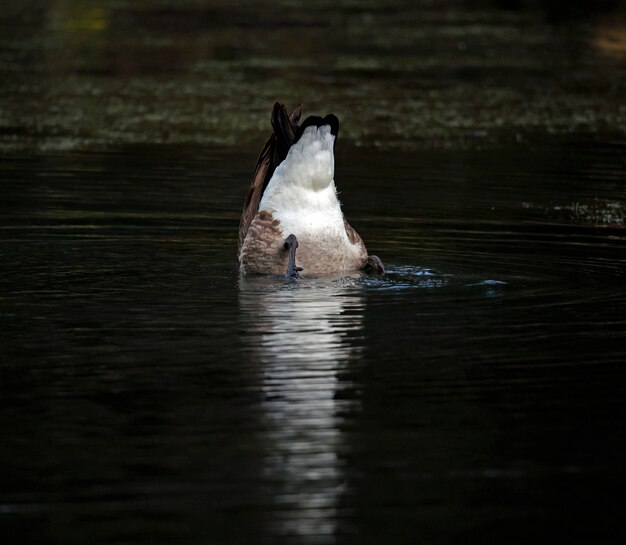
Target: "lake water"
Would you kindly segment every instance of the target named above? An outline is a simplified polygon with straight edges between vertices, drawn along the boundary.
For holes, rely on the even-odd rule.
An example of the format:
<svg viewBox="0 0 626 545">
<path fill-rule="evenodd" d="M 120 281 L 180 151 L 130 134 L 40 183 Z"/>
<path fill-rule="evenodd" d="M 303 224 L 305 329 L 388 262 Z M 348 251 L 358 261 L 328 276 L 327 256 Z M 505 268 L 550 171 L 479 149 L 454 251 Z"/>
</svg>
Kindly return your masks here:
<svg viewBox="0 0 626 545">
<path fill-rule="evenodd" d="M 71 0 L 4 12 L 0 117 L 0 391 L 0 529 L 8 543 L 273 543 L 623 543 L 626 364 L 626 231 L 624 225 L 626 150 L 619 18 L 587 18 L 552 28 L 549 14 L 511 11 L 419 8 L 333 8 L 341 23 L 325 26 L 321 13 L 282 6 L 283 11 L 234 11 L 226 5 L 185 2 L 177 9 L 157 3 L 102 2 L 91 11 Z M 335 176 L 347 218 L 389 269 L 385 277 L 285 278 L 241 277 L 236 267 L 237 223 L 274 98 L 304 100 L 306 112 L 342 114 Z M 298 63 L 285 61 L 289 39 L 315 29 L 332 44 L 298 41 Z M 343 59 L 302 82 L 314 60 L 338 47 Z M 366 34 L 379 21 L 400 40 L 390 46 L 388 34 Z M 408 100 L 418 80 L 430 99 Z M 354 42 L 342 43 L 335 26 L 349 29 Z M 226 36 L 237 36 L 237 47 L 215 46 Z M 519 49 L 493 54 L 507 39 Z M 265 69 L 270 82 L 255 94 Z M 345 77 L 355 86 L 332 87 Z M 412 27 L 402 21 L 424 14 Z M 549 74 L 565 58 L 563 72 Z M 283 95 L 275 86 L 287 77 Z"/>
</svg>

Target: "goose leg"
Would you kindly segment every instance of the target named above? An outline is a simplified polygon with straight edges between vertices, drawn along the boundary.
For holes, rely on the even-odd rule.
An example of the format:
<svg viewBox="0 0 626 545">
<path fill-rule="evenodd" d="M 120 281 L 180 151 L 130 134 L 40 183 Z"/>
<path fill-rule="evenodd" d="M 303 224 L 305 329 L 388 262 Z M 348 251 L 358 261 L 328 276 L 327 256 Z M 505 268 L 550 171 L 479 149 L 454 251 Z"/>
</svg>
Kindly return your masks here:
<svg viewBox="0 0 626 545">
<path fill-rule="evenodd" d="M 366 272 L 374 273 L 380 275 L 385 274 L 385 268 L 381 260 L 378 256 L 374 255 L 368 255 L 366 262 L 363 268 Z"/>
<path fill-rule="evenodd" d="M 286 276 L 290 278 L 300 278 L 299 271 L 304 270 L 300 267 L 297 267 L 295 260 L 296 250 L 298 246 L 298 242 L 296 236 L 292 234 L 290 234 L 285 241 L 284 246 L 289 252 L 288 270 L 287 271 Z"/>
</svg>

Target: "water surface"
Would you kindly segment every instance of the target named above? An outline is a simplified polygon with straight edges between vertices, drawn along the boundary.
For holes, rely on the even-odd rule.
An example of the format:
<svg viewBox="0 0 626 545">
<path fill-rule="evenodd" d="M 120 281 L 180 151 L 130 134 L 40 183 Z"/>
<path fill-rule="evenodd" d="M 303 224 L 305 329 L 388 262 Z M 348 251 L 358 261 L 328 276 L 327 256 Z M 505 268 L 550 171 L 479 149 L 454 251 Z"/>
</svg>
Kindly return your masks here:
<svg viewBox="0 0 626 545">
<path fill-rule="evenodd" d="M 519 543 L 541 536 L 557 539 L 587 536 L 618 543 L 616 525 L 624 506 L 616 493 L 623 483 L 625 248 L 623 226 L 564 221 L 553 207 L 592 199 L 621 203 L 624 175 L 623 148 L 564 142 L 539 149 L 517 148 L 491 152 L 365 153 L 346 145 L 338 157 L 337 180 L 351 221 L 389 268 L 386 277 L 306 278 L 296 283 L 279 278 L 239 277 L 235 260 L 238 215 L 254 154 L 208 148 L 128 148 L 105 153 L 12 155 L 3 157 L 2 252 L 2 524 L 17 542 L 218 542 L 361 543 L 488 539 Z M 394 175 L 380 179 L 392 163 Z"/>
</svg>

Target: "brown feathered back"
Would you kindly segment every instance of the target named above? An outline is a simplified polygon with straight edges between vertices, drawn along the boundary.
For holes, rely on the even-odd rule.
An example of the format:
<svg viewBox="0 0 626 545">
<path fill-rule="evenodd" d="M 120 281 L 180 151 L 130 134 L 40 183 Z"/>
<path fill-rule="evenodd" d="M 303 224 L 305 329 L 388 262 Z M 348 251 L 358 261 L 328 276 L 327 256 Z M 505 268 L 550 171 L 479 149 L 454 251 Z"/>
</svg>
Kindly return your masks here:
<svg viewBox="0 0 626 545">
<path fill-rule="evenodd" d="M 245 203 L 240 223 L 238 251 L 240 250 L 249 228 L 250 224 L 258 211 L 260 201 L 267 186 L 276 168 L 285 158 L 299 131 L 298 123 L 303 109 L 299 104 L 289 116 L 284 105 L 278 103 L 274 104 L 271 118 L 271 122 L 274 132 L 270 137 L 261 151 Z"/>
</svg>

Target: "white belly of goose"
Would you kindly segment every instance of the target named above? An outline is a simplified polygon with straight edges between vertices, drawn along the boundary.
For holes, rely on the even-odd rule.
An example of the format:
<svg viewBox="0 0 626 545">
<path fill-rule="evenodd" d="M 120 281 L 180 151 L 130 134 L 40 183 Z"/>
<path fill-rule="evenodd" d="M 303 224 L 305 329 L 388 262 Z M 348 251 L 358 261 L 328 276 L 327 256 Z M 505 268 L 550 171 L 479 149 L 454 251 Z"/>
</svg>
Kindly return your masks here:
<svg viewBox="0 0 626 545">
<path fill-rule="evenodd" d="M 346 233 L 343 215 L 336 191 L 334 180 L 334 159 L 333 148 L 335 136 L 331 134 L 329 126 L 316 127 L 311 126 L 306 128 L 298 142 L 291 147 L 286 158 L 276 169 L 264 193 L 258 209 L 270 212 L 274 218 L 280 221 L 280 228 L 285 238 L 292 233 L 296 236 L 301 248 L 326 254 L 346 253 L 345 258 L 350 261 L 357 259 L 360 253 L 360 247 L 350 242 Z"/>
</svg>

